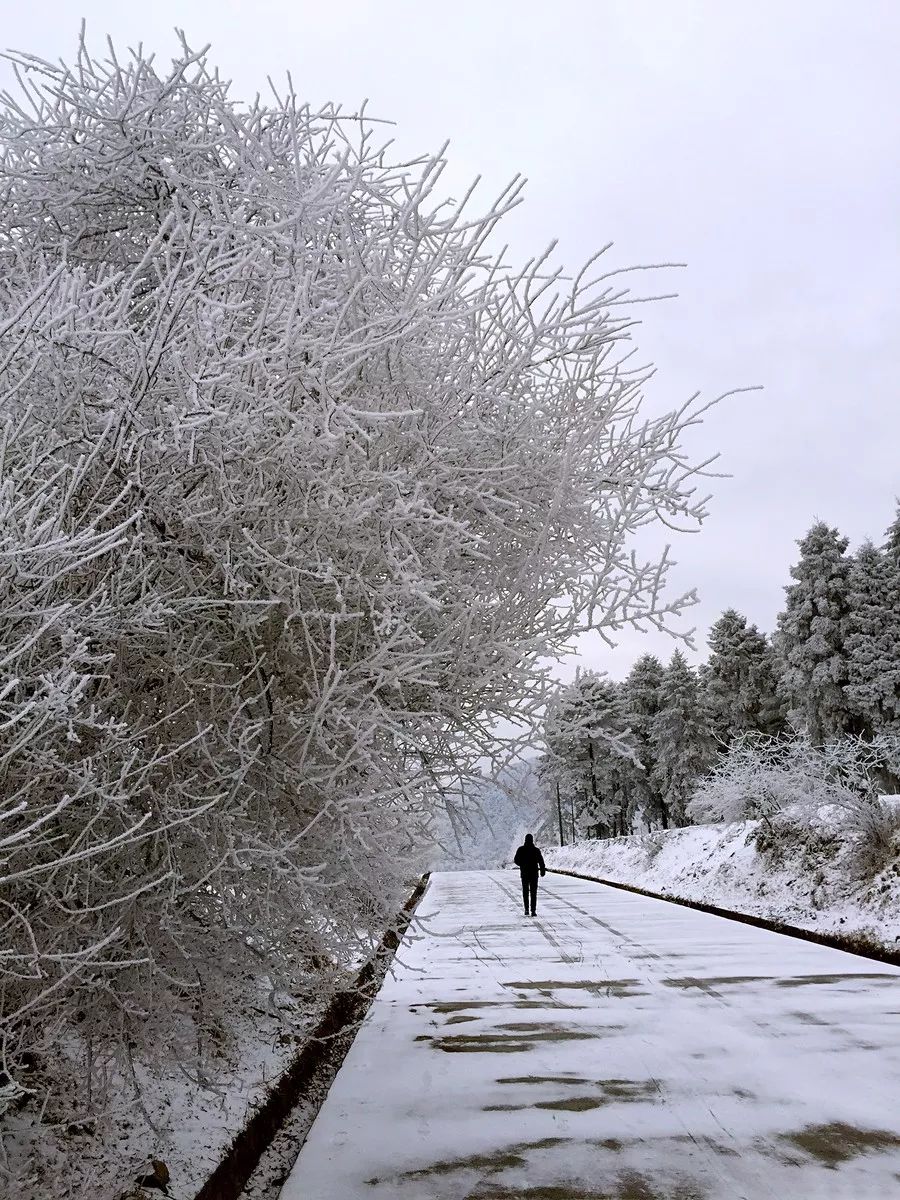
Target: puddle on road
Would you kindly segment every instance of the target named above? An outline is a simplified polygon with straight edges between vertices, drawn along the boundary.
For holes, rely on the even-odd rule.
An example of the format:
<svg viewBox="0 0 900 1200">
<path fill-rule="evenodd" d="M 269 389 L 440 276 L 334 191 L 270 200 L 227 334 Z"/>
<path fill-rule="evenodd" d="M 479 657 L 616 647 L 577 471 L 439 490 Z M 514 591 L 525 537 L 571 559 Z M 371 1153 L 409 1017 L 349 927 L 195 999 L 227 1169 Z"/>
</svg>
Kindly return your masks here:
<svg viewBox="0 0 900 1200">
<path fill-rule="evenodd" d="M 516 990 L 534 990 L 548 993 L 556 990 L 569 989 L 580 990 L 602 996 L 614 996 L 618 998 L 628 998 L 645 993 L 642 981 L 637 979 L 624 979 L 604 980 L 540 980 L 504 981 L 502 986 Z"/>
<path fill-rule="evenodd" d="M 831 1169 L 866 1153 L 900 1149 L 900 1136 L 889 1131 L 861 1129 L 841 1122 L 806 1127 L 795 1133 L 779 1135 L 780 1139 L 788 1142 Z"/>
<path fill-rule="evenodd" d="M 543 1026 L 526 1025 L 525 1030 L 516 1032 L 518 1026 L 514 1023 L 509 1026 L 500 1026 L 510 1032 L 472 1034 L 420 1035 L 414 1040 L 430 1042 L 433 1048 L 452 1053 L 459 1052 L 479 1052 L 510 1053 L 531 1050 L 535 1042 L 549 1042 L 553 1043 L 578 1040 L 593 1040 L 596 1034 Z"/>
<path fill-rule="evenodd" d="M 544 1083 L 586 1085 L 593 1082 L 585 1078 L 570 1076 L 520 1076 L 499 1078 L 496 1082 L 500 1084 L 540 1084 Z"/>
<path fill-rule="evenodd" d="M 610 1103 L 609 1098 L 605 1096 L 599 1097 L 583 1096 L 544 1102 L 539 1102 L 532 1106 L 542 1110 L 581 1112 L 595 1109 Z"/>
<path fill-rule="evenodd" d="M 495 1185 L 487 1185 L 487 1190 L 480 1186 L 465 1194 L 465 1200 L 616 1200 L 618 1193 L 587 1191 L 571 1186 L 563 1186 L 499 1188 Z"/>
<path fill-rule="evenodd" d="M 708 1194 L 694 1183 L 684 1182 L 657 1184 L 648 1176 L 638 1171 L 623 1171 L 604 1186 L 602 1191 L 586 1190 L 577 1183 L 527 1187 L 506 1187 L 489 1182 L 478 1186 L 465 1194 L 465 1200 L 703 1200 Z"/>
<path fill-rule="evenodd" d="M 887 982 L 900 983 L 900 978 L 897 974 L 879 973 L 851 973 L 847 974 L 811 975 L 801 975 L 774 980 L 775 985 L 781 988 L 787 988 L 802 987 L 808 985 L 831 984 L 858 981 L 870 984 L 874 981 L 878 981 L 882 986 Z"/>
<path fill-rule="evenodd" d="M 511 1008 L 519 1010 L 530 1009 L 540 1009 L 545 1010 L 552 1009 L 581 1010 L 588 1006 L 544 998 L 539 1000 L 516 999 L 503 1001 L 498 1007 Z"/>
<path fill-rule="evenodd" d="M 605 1096 L 618 1100 L 639 1100 L 658 1095 L 660 1090 L 652 1079 L 640 1080 L 617 1078 L 595 1079 L 573 1076 L 534 1076 L 503 1077 L 496 1080 L 498 1084 L 520 1085 L 525 1084 L 544 1084 L 592 1086 L 602 1089 Z"/>
<path fill-rule="evenodd" d="M 479 1010 L 495 1008 L 508 1009 L 537 1009 L 546 1010 L 550 1008 L 558 1009 L 562 1008 L 574 1010 L 582 1009 L 587 1006 L 560 1002 L 556 1001 L 549 1005 L 546 1000 L 509 999 L 493 1001 L 443 1002 L 434 1002 L 421 1005 L 410 1005 L 410 1011 L 415 1012 L 420 1008 L 426 1008 L 438 1014 L 455 1014 L 472 1010 Z"/>
<path fill-rule="evenodd" d="M 598 1088 L 600 1093 L 519 1104 L 493 1104 L 484 1106 L 483 1111 L 520 1111 L 528 1109 L 537 1109 L 579 1112 L 591 1110 L 615 1103 L 657 1101 L 660 1097 L 660 1090 L 655 1080 L 606 1079 L 596 1080 L 567 1077 L 532 1077 L 525 1076 L 499 1079 L 497 1083 L 530 1084 L 564 1084 Z"/>
<path fill-rule="evenodd" d="M 521 1168 L 527 1165 L 525 1155 L 531 1151 L 553 1148 L 563 1143 L 567 1139 L 555 1137 L 551 1137 L 529 1142 L 521 1142 L 489 1154 L 476 1154 L 453 1160 L 444 1160 L 433 1163 L 425 1167 L 403 1172 L 401 1179 L 421 1179 L 437 1175 L 447 1175 L 467 1171 L 483 1171 L 489 1174 L 497 1173 L 509 1169 Z M 380 1180 L 375 1179 L 366 1181 L 371 1184 L 378 1184 Z"/>
<path fill-rule="evenodd" d="M 422 1006 L 442 1014 L 455 1013 L 471 1009 L 478 1009 L 495 1007 L 506 1002 L 490 1001 L 472 1001 L 462 1002 L 440 1002 L 428 1003 Z M 420 1006 L 412 1006 L 415 1008 Z"/>
<path fill-rule="evenodd" d="M 513 1031 L 540 1032 L 547 1029 L 547 1025 L 543 1023 L 525 1022 L 505 1022 L 497 1025 L 496 1027 L 502 1030 Z"/>
<path fill-rule="evenodd" d="M 599 1086 L 603 1088 L 606 1095 L 616 1100 L 631 1101 L 641 1101 L 647 1099 L 659 1097 L 659 1089 L 656 1082 L 652 1079 L 642 1080 L 612 1078 L 598 1080 Z"/>
<path fill-rule="evenodd" d="M 662 984 L 668 987 L 684 989 L 695 987 L 704 988 L 715 986 L 741 985 L 753 983 L 771 983 L 774 979 L 770 976 L 689 976 L 685 977 L 668 977 L 661 980 Z"/>
<path fill-rule="evenodd" d="M 516 1112 L 536 1109 L 540 1110 L 582 1112 L 599 1108 L 611 1102 L 607 1097 L 584 1096 L 548 1101 L 543 1101 L 530 1104 L 492 1104 L 483 1106 L 481 1112 Z"/>
<path fill-rule="evenodd" d="M 831 984 L 856 981 L 900 982 L 900 976 L 884 973 L 851 973 L 849 974 L 807 975 L 782 978 L 771 976 L 708 976 L 704 975 L 662 978 L 661 982 L 664 986 L 681 989 L 738 986 L 749 984 L 773 985 L 781 988 L 792 988 L 820 984 Z"/>
<path fill-rule="evenodd" d="M 487 1035 L 474 1035 L 467 1037 L 450 1035 L 445 1037 L 430 1037 L 424 1034 L 414 1040 L 430 1042 L 432 1048 L 449 1053 L 521 1053 L 533 1049 L 533 1042 L 519 1039 L 504 1039 L 500 1037 Z"/>
<path fill-rule="evenodd" d="M 625 1168 L 611 1172 L 603 1171 L 600 1159 L 590 1185 L 584 1179 L 531 1185 L 505 1183 L 496 1177 L 507 1171 L 519 1171 L 529 1166 L 528 1157 L 533 1153 L 571 1144 L 571 1138 L 549 1137 L 533 1141 L 515 1143 L 492 1152 L 439 1161 L 420 1168 L 405 1171 L 399 1178 L 407 1181 L 459 1175 L 459 1186 L 456 1193 L 465 1200 L 709 1200 L 709 1193 L 697 1180 L 688 1178 L 681 1172 L 667 1172 L 664 1180 L 640 1170 Z M 623 1140 L 613 1137 L 578 1143 L 617 1155 L 642 1144 L 643 1139 L 636 1137 Z M 482 1177 L 466 1189 L 465 1178 L 473 1173 Z M 370 1185 L 386 1184 L 388 1180 L 375 1178 L 365 1181 Z M 596 1177 L 602 1172 L 602 1182 Z"/>
<path fill-rule="evenodd" d="M 465 1200 L 617 1200 L 619 1193 L 586 1191 L 577 1187 L 553 1185 L 542 1187 L 504 1187 L 492 1184 L 478 1186 L 473 1190 L 466 1193 Z"/>
<path fill-rule="evenodd" d="M 639 1171 L 625 1171 L 618 1176 L 614 1190 L 609 1192 L 610 1200 L 703 1200 L 707 1193 L 692 1181 L 658 1183 L 649 1176 Z"/>
</svg>

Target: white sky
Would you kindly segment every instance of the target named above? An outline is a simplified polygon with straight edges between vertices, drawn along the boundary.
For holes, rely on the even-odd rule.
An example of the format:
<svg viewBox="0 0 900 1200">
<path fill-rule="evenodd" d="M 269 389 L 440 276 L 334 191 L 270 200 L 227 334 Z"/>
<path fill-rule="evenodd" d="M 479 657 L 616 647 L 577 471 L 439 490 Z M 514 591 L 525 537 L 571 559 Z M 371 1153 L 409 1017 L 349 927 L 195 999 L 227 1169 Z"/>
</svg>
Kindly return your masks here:
<svg viewBox="0 0 900 1200">
<path fill-rule="evenodd" d="M 314 4 L 307 0 L 167 0 L 125 5 L 104 0 L 3 2 L 2 42 L 47 58 L 73 57 L 81 16 L 96 48 L 108 32 L 120 47 L 141 41 L 167 61 L 175 49 L 174 26 L 183 27 L 194 46 L 212 42 L 212 58 L 244 98 L 291 71 L 296 91 L 313 102 L 335 99 L 351 110 L 368 97 L 370 114 L 393 119 L 403 153 L 436 150 L 448 136 L 455 184 L 485 176 L 485 196 L 519 171 L 529 178 L 526 202 L 507 222 L 512 256 L 522 260 L 558 236 L 561 257 L 573 267 L 610 240 L 616 264 L 686 261 L 688 269 L 647 283 L 647 290 L 679 290 L 679 300 L 641 308 L 640 357 L 657 364 L 653 407 L 756 383 L 766 390 L 731 400 L 714 412 L 688 445 L 698 455 L 718 449 L 731 479 L 716 482 L 711 518 L 701 533 L 676 544 L 678 589 L 699 588 L 702 602 L 691 614 L 701 636 L 725 607 L 736 606 L 766 630 L 772 630 L 799 539 L 816 516 L 838 525 L 854 544 L 869 534 L 878 540 L 894 513 L 900 444 L 900 223 L 900 2 L 741 0 L 592 0 L 461 0 L 441 5 L 403 0 Z M 645 648 L 669 655 L 669 640 L 629 635 L 612 654 L 585 647 L 588 660 L 620 677 Z"/>
</svg>

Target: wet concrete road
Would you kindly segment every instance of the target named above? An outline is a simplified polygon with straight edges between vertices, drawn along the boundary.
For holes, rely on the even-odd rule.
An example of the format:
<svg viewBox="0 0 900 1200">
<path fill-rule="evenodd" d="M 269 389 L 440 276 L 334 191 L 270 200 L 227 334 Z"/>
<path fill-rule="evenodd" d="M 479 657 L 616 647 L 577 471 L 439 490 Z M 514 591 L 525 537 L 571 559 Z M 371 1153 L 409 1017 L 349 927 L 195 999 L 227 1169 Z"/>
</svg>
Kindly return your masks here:
<svg viewBox="0 0 900 1200">
<path fill-rule="evenodd" d="M 282 1193 L 282 1200 L 710 1200 L 900 1198 L 900 970 L 742 924 L 576 879 L 548 875 L 543 882 L 537 919 L 522 916 L 518 874 L 510 871 L 434 874 L 394 965 L 329 1094 Z"/>
</svg>

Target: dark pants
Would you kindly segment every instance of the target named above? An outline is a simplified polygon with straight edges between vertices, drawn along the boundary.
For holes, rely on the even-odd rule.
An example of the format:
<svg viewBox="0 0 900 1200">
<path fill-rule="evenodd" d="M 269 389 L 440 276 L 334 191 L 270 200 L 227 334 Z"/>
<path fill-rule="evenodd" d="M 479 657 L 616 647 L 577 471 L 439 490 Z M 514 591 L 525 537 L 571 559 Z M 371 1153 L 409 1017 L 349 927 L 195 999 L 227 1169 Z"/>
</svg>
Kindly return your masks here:
<svg viewBox="0 0 900 1200">
<path fill-rule="evenodd" d="M 528 914 L 529 910 L 529 899 L 530 901 L 530 912 L 533 916 L 536 911 L 536 905 L 538 885 L 538 872 L 530 873 L 521 872 L 523 898 L 525 913 Z"/>
</svg>

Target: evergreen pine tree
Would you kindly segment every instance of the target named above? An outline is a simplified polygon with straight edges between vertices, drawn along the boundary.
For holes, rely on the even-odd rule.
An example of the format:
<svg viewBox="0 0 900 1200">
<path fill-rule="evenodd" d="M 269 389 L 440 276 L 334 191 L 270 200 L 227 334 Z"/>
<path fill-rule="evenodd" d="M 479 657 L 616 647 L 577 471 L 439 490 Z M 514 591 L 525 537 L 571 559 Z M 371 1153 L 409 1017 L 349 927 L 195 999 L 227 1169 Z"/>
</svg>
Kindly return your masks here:
<svg viewBox="0 0 900 1200">
<path fill-rule="evenodd" d="M 711 764 L 714 754 L 714 745 L 709 721 L 697 675 L 690 667 L 680 651 L 675 651 L 664 675 L 660 692 L 660 708 L 653 721 L 651 739 L 654 761 L 652 773 L 660 807 L 658 816 L 663 827 L 686 824 L 686 807 L 698 780 Z"/>
<path fill-rule="evenodd" d="M 812 742 L 816 745 L 837 734 L 860 732 L 860 723 L 847 696 L 848 664 L 844 636 L 849 607 L 847 587 L 851 561 L 846 554 L 848 540 L 823 522 L 817 522 L 799 543 L 801 558 L 790 572 L 796 582 L 785 589 L 787 598 L 785 610 L 779 615 L 776 645 L 783 667 L 781 686 L 794 724 L 806 730 Z"/>
<path fill-rule="evenodd" d="M 728 609 L 711 628 L 709 639 L 711 654 L 702 675 L 713 733 L 724 749 L 737 737 L 744 733 L 755 732 L 772 735 L 782 732 L 785 722 L 784 704 L 778 693 L 778 672 L 774 654 L 765 636 L 742 615 L 733 609 Z"/>
<path fill-rule="evenodd" d="M 636 660 L 622 687 L 622 693 L 639 764 L 625 764 L 626 827 L 631 830 L 637 822 L 649 824 L 661 820 L 662 806 L 654 781 L 653 768 L 655 760 L 651 738 L 654 720 L 659 710 L 661 688 L 664 675 L 664 667 L 657 657 L 651 654 L 644 654 Z"/>
<path fill-rule="evenodd" d="M 896 562 L 900 563 L 900 502 L 898 502 L 894 521 L 888 528 L 886 532 L 886 542 L 883 548 Z"/>
<path fill-rule="evenodd" d="M 597 677 L 590 689 L 591 717 L 587 747 L 593 776 L 596 780 L 596 796 L 586 810 L 585 821 L 598 836 L 617 836 L 626 832 L 626 818 L 628 805 L 627 790 L 628 770 L 634 766 L 628 755 L 634 753 L 625 704 L 620 685 L 604 677 Z"/>
<path fill-rule="evenodd" d="M 888 532 L 888 546 L 881 551 L 868 542 L 861 547 L 852 564 L 848 580 L 849 611 L 845 621 L 845 646 L 848 668 L 846 693 L 861 732 L 866 736 L 890 729 L 900 729 L 900 545 L 897 552 L 891 550 L 893 525 Z"/>
<path fill-rule="evenodd" d="M 626 710 L 618 685 L 601 674 L 585 670 L 563 691 L 548 715 L 545 733 L 548 751 L 557 765 L 557 775 L 563 800 L 574 813 L 578 834 L 613 835 L 624 832 L 625 792 L 625 769 L 634 753 L 628 729 Z"/>
</svg>

